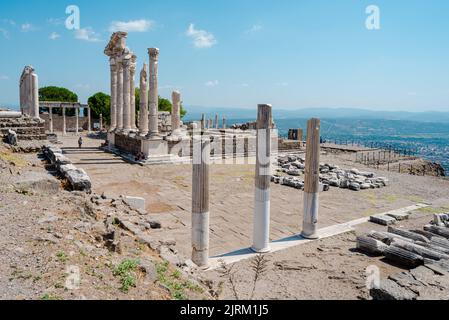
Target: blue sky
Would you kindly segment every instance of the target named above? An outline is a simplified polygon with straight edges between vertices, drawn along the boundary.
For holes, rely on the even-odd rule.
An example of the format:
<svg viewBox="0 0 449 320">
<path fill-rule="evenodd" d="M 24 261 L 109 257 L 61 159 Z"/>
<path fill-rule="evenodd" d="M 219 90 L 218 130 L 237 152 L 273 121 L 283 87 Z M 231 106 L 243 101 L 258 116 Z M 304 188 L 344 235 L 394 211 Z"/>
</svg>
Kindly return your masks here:
<svg viewBox="0 0 449 320">
<path fill-rule="evenodd" d="M 400 110 L 417 111 L 432 110 L 449 111 L 449 1 L 445 0 L 294 0 L 289 1 L 259 0 L 193 0 L 91 1 L 75 0 L 71 2 L 47 0 L 0 1 L 0 104 L 18 104 L 18 81 L 23 67 L 29 63 L 35 67 L 41 86 L 52 85 L 63 86 L 75 91 L 83 102 L 97 91 L 109 92 L 109 64 L 103 50 L 114 27 L 130 29 L 127 44 L 138 57 L 138 67 L 148 60 L 147 47 L 160 47 L 159 77 L 160 94 L 168 98 L 174 87 L 182 92 L 185 105 L 244 107 L 253 107 L 258 103 L 269 103 L 278 108 L 335 107 L 353 107 L 380 110 Z M 66 9 L 67 5 L 77 5 L 80 10 L 81 30 L 75 31 L 65 29 Z M 366 9 L 370 5 L 377 5 L 380 10 L 380 30 L 369 30 L 365 27 Z"/>
</svg>

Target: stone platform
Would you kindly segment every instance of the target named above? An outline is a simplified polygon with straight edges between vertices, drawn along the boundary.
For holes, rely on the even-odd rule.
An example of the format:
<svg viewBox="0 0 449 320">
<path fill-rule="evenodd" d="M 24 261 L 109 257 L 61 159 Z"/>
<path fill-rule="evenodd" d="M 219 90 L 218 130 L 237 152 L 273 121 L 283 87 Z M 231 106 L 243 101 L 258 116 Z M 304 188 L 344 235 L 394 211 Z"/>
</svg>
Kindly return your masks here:
<svg viewBox="0 0 449 320">
<path fill-rule="evenodd" d="M 44 121 L 40 119 L 36 118 L 26 117 L 28 116 L 23 116 L 19 118 L 12 117 L 10 118 L 4 118 L 0 117 L 0 134 L 3 140 L 7 135 L 9 130 L 13 130 L 17 135 L 18 141 L 25 140 L 46 140 L 47 136 L 45 133 Z"/>
</svg>

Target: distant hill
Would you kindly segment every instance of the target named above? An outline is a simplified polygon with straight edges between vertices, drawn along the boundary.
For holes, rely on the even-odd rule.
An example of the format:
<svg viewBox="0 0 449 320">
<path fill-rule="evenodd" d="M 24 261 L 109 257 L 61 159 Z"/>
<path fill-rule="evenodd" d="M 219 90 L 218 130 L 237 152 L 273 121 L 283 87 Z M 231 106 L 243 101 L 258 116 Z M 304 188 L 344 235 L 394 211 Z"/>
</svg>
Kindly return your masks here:
<svg viewBox="0 0 449 320">
<path fill-rule="evenodd" d="M 351 108 L 311 108 L 291 110 L 274 108 L 273 111 L 273 116 L 278 119 L 299 118 L 308 118 L 312 117 L 336 119 L 340 118 L 351 119 L 357 119 L 361 120 L 366 119 L 401 120 L 424 122 L 438 122 L 449 123 L 449 112 L 438 112 L 434 111 L 420 112 L 392 111 L 379 111 Z M 256 119 L 256 108 L 214 107 L 186 106 L 188 113 L 186 117 L 187 120 L 200 119 L 202 114 L 205 113 L 206 117 L 211 118 L 218 114 L 220 118 L 224 116 L 229 119 Z"/>
</svg>

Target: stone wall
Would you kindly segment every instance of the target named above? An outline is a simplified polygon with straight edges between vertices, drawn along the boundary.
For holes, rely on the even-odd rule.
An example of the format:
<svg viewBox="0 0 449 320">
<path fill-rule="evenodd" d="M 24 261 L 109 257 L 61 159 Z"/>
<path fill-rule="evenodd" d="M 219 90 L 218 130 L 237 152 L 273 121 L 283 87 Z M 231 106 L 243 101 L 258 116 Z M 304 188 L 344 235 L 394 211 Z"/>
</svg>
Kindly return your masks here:
<svg viewBox="0 0 449 320">
<path fill-rule="evenodd" d="M 47 138 L 44 127 L 44 122 L 41 120 L 36 118 L 22 117 L 20 118 L 0 118 L 0 136 L 2 139 L 8 134 L 8 130 L 12 130 L 17 133 L 18 140 L 46 140 Z"/>
<path fill-rule="evenodd" d="M 136 155 L 142 150 L 142 143 L 141 139 L 129 137 L 126 135 L 119 134 L 115 134 L 115 142 L 114 144 L 116 148 L 123 152 L 131 154 Z"/>
<path fill-rule="evenodd" d="M 63 115 L 53 114 L 53 130 L 56 132 L 62 132 L 63 128 Z M 66 116 L 66 132 L 76 132 L 76 116 Z M 50 128 L 49 113 L 44 113 L 40 114 L 40 118 L 45 121 L 45 130 L 49 132 Z M 88 122 L 87 117 L 79 117 L 79 129 L 81 132 L 81 129 L 87 130 Z M 93 127 L 94 122 L 99 122 L 92 119 L 91 127 Z"/>
</svg>

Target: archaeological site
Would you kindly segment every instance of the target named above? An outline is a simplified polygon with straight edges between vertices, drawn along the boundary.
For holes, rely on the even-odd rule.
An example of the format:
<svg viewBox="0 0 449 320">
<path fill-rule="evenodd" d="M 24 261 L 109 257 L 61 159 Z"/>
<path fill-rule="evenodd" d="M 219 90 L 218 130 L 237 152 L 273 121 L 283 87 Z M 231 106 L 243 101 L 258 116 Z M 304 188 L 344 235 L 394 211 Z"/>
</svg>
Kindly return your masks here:
<svg viewBox="0 0 449 320">
<path fill-rule="evenodd" d="M 49 61 L 40 53 L 18 54 L 11 66 L 0 68 L 0 86 L 14 78 L 18 80 L 0 89 L 0 279 L 0 300 L 97 300 L 194 301 L 198 304 L 177 305 L 172 314 L 217 316 L 219 307 L 201 310 L 202 303 L 232 301 L 234 315 L 258 315 L 262 318 L 278 310 L 268 303 L 278 300 L 449 300 L 449 143 L 446 139 L 449 127 L 444 110 L 439 113 L 440 120 L 420 120 L 398 119 L 354 109 L 322 109 L 328 98 L 346 101 L 328 85 L 320 76 L 331 76 L 334 66 L 311 76 L 320 46 L 291 50 L 310 59 L 312 68 L 285 53 L 276 56 L 258 36 L 269 31 L 260 24 L 240 33 L 240 48 L 222 49 L 232 41 L 223 36 L 219 43 L 213 34 L 192 23 L 184 33 L 172 33 L 170 41 L 157 38 L 174 19 L 186 19 L 178 12 L 164 23 L 148 20 L 114 21 L 101 34 L 86 26 L 63 31 L 57 28 L 50 36 Z M 0 38 L 13 42 L 15 36 L 37 36 L 41 31 L 36 25 L 21 25 L 21 31 L 13 33 L 20 26 L 6 20 L 0 23 Z M 69 6 L 71 22 L 94 5 L 83 2 L 83 7 Z M 237 52 L 248 46 L 247 42 L 255 42 L 250 58 L 242 62 Z M 287 96 L 300 106 L 309 104 L 317 108 L 287 110 Z M 277 79 L 276 67 L 294 74 L 287 83 Z M 68 52 L 67 59 L 58 58 L 72 43 L 77 53 Z M 247 108 L 219 107 L 232 104 L 241 99 Z M 250 301 L 255 309 L 235 308 L 238 304 Z M 330 97 L 315 95 L 317 85 Z M 11 91 L 16 103 L 7 103 Z M 279 50 L 288 50 L 280 39 Z M 417 111 L 415 117 L 431 116 Z M 49 19 L 52 29 L 60 25 Z M 306 76 L 308 83 L 294 80 Z M 2 4 L 7 12 L 14 7 Z M 288 68 L 282 59 L 290 59 Z"/>
</svg>

